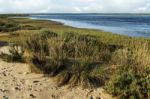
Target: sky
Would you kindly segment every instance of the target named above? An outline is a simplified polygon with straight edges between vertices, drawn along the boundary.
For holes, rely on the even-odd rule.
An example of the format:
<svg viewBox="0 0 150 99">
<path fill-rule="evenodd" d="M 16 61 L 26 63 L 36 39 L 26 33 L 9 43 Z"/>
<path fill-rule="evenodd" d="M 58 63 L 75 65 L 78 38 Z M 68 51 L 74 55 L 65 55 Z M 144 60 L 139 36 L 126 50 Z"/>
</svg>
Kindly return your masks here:
<svg viewBox="0 0 150 99">
<path fill-rule="evenodd" d="M 0 0 L 0 13 L 150 13 L 150 0 Z"/>
</svg>

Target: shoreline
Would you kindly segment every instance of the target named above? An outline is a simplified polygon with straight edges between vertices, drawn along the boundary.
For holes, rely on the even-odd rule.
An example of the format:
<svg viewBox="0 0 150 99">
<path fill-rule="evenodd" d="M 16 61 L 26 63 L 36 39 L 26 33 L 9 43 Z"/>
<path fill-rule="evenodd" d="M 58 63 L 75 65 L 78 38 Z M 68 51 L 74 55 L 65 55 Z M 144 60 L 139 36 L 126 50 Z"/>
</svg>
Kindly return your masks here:
<svg viewBox="0 0 150 99">
<path fill-rule="evenodd" d="M 42 20 L 53 21 L 64 24 L 64 25 L 76 28 L 82 29 L 97 30 L 105 32 L 108 32 L 114 34 L 126 36 L 139 38 L 143 37 L 141 38 L 150 38 L 149 34 L 148 33 L 141 30 L 137 30 L 137 31 L 135 30 L 139 27 L 133 28 L 127 27 L 126 25 L 124 26 L 110 26 L 99 24 L 99 25 L 87 23 L 86 22 L 70 20 L 58 18 L 54 19 L 56 18 L 48 18 L 48 16 L 46 17 L 37 17 L 33 15 L 32 17 L 32 15 L 26 18 L 37 20 Z M 129 22 L 128 24 L 130 24 Z M 111 22 L 110 23 L 111 25 Z"/>
<path fill-rule="evenodd" d="M 74 21 L 70 21 L 58 19 L 52 19 L 44 18 L 46 19 L 42 18 L 38 18 L 30 17 L 25 17 L 25 18 L 33 20 L 47 21 L 59 23 L 64 25 L 65 26 L 79 29 L 83 29 L 92 30 L 105 32 L 110 33 L 116 35 L 126 36 L 131 37 L 133 37 L 140 38 L 137 36 L 138 37 L 134 36 L 130 36 L 126 34 L 122 33 L 118 33 L 107 31 L 103 29 L 100 29 L 100 27 L 103 27 L 101 26 L 99 27 L 99 26 L 87 24 L 87 23 L 76 22 Z M 77 26 L 79 23 L 81 25 L 82 23 L 83 27 Z M 90 25 L 86 27 L 85 26 L 85 25 Z M 72 24 L 75 23 L 77 24 L 75 25 Z"/>
<path fill-rule="evenodd" d="M 144 36 L 139 36 L 141 35 L 137 36 L 129 35 L 129 33 L 125 34 L 126 33 L 118 33 L 109 31 L 99 28 L 99 26 L 96 27 L 98 28 L 94 28 L 94 25 L 92 29 L 92 27 L 83 27 L 70 25 L 69 23 L 62 22 L 61 19 L 55 19 L 41 18 L 36 18 L 28 16 L 26 17 L 11 17 L 14 18 L 18 18 L 22 19 L 20 18 L 27 19 L 38 21 L 44 21 L 53 22 L 63 25 L 61 26 L 69 27 L 77 29 L 83 29 L 88 30 L 92 31 L 90 30 L 97 31 L 105 33 L 109 33 L 113 35 L 117 35 L 125 37 L 138 38 L 150 39 L 150 37 Z M 80 25 L 80 22 L 70 21 L 72 25 L 72 23 L 77 23 L 78 24 L 79 23 Z M 87 25 L 87 23 L 84 24 L 83 22 L 83 25 Z M 65 20 L 64 20 L 64 21 L 68 22 Z"/>
<path fill-rule="evenodd" d="M 35 18 L 25 17 L 28 19 L 33 20 L 42 21 L 55 22 L 62 25 L 62 26 L 69 27 L 77 29 L 81 29 L 85 30 L 83 29 L 91 31 L 96 31 L 110 34 L 116 36 L 124 37 L 131 38 L 142 39 L 140 38 L 145 39 L 146 39 L 150 40 L 150 37 L 146 37 L 136 36 L 131 36 L 117 33 L 107 31 L 100 29 L 84 28 L 76 27 L 68 25 L 66 25 L 66 24 L 62 22 L 49 19 L 41 19 Z M 92 35 L 92 34 L 91 33 L 91 35 Z"/>
</svg>

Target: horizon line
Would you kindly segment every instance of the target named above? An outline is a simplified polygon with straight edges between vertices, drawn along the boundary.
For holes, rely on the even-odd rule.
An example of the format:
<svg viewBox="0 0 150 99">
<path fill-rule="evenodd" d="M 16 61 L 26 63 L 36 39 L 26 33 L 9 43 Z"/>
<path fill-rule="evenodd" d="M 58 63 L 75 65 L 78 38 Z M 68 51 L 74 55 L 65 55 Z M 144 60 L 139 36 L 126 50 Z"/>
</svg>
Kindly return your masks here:
<svg viewBox="0 0 150 99">
<path fill-rule="evenodd" d="M 138 14 L 150 14 L 150 13 L 130 13 L 132 12 L 128 13 L 119 13 L 121 12 L 117 13 L 97 13 L 93 12 L 85 13 L 84 12 L 80 13 L 73 12 L 73 13 L 68 12 L 66 13 L 57 12 L 55 13 L 0 13 L 0 15 L 34 15 L 32 14 L 36 15 L 41 14 L 46 14 L 44 15 L 48 14 L 46 15 L 51 14 L 109 14 L 107 15 L 111 14 L 109 15 L 114 14 L 135 14 L 133 15 Z"/>
</svg>

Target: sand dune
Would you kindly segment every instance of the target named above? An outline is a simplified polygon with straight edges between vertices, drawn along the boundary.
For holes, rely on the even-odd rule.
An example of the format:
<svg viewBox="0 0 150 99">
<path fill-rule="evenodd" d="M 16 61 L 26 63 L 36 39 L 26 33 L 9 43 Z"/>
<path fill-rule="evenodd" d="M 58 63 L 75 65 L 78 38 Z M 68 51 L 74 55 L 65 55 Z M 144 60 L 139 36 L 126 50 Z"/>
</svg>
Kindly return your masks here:
<svg viewBox="0 0 150 99">
<path fill-rule="evenodd" d="M 83 89 L 80 87 L 70 88 L 67 86 L 59 87 L 58 88 L 54 82 L 53 78 L 44 77 L 42 74 L 35 74 L 30 72 L 29 66 L 28 64 L 16 63 L 8 63 L 1 60 L 0 61 L 0 99 L 112 99 L 112 97 L 110 95 L 106 94 L 102 88 L 94 89 Z M 3 52 L 7 51 L 7 48 L 9 47 L 2 47 L 4 48 L 0 48 L 0 51 L 4 51 Z"/>
</svg>

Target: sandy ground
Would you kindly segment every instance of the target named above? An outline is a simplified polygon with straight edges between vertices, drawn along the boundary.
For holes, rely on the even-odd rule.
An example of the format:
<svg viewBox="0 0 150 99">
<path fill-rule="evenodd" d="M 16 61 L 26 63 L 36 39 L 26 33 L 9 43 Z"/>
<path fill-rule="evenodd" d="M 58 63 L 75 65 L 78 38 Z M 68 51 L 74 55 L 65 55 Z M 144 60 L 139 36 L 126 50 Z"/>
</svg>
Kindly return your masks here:
<svg viewBox="0 0 150 99">
<path fill-rule="evenodd" d="M 6 33 L 2 33 L 1 31 L 0 36 L 9 36 L 11 34 Z"/>
<path fill-rule="evenodd" d="M 8 63 L 1 60 L 0 61 L 0 99 L 112 99 L 112 97 L 110 95 L 106 94 L 102 88 L 94 89 L 82 89 L 81 87 L 71 88 L 67 87 L 69 86 L 57 87 L 55 84 L 53 80 L 53 78 L 43 77 L 43 75 L 41 74 L 35 74 L 30 72 L 29 66 L 28 64 L 16 63 Z M 2 47 L 1 49 L 0 47 L 0 51 L 7 52 L 8 47 Z"/>
</svg>

